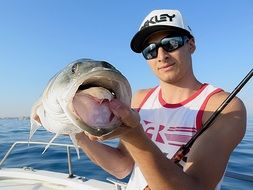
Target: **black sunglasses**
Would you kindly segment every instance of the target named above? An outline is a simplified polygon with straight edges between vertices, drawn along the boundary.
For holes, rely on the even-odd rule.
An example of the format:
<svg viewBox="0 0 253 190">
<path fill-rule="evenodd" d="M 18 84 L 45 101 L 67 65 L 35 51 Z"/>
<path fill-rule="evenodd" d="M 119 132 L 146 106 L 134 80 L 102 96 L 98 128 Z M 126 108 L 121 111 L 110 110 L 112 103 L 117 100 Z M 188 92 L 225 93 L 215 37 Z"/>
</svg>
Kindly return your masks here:
<svg viewBox="0 0 253 190">
<path fill-rule="evenodd" d="M 169 36 L 171 37 L 166 37 L 162 39 L 161 40 L 159 43 L 152 43 L 147 46 L 142 52 L 143 55 L 146 60 L 148 60 L 156 58 L 158 53 L 158 48 L 161 47 L 166 51 L 169 52 L 171 52 L 181 47 L 187 42 L 188 38 L 187 36 L 175 36 L 173 37 Z"/>
</svg>

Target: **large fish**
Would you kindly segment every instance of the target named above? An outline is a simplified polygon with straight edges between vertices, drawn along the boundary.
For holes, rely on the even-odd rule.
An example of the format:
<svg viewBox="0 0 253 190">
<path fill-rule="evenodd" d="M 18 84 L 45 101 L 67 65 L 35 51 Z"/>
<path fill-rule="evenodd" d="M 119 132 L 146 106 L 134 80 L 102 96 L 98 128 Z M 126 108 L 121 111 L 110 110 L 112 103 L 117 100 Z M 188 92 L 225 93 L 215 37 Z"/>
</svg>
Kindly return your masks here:
<svg viewBox="0 0 253 190">
<path fill-rule="evenodd" d="M 81 59 L 71 63 L 53 77 L 49 82 L 42 95 L 32 108 L 31 115 L 31 122 L 30 139 L 38 128 L 42 126 L 49 131 L 55 133 L 55 136 L 49 142 L 44 151 L 48 148 L 55 138 L 61 134 L 69 135 L 78 152 L 75 134 L 84 131 L 96 136 L 100 136 L 111 132 L 120 125 L 120 121 L 113 114 L 110 110 L 107 105 L 111 99 L 116 98 L 130 106 L 132 92 L 128 81 L 117 69 L 110 64 L 104 61 L 98 61 L 87 59 Z"/>
</svg>

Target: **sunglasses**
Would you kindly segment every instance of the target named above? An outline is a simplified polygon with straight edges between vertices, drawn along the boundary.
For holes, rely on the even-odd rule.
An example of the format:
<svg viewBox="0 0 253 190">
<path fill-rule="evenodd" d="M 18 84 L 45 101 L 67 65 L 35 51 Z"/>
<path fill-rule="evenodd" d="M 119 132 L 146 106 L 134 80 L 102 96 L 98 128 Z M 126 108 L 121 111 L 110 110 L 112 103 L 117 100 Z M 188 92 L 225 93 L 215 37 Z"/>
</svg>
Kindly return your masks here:
<svg viewBox="0 0 253 190">
<path fill-rule="evenodd" d="M 156 58 L 158 54 L 158 48 L 161 47 L 166 51 L 169 52 L 171 52 L 181 47 L 188 41 L 188 37 L 186 36 L 177 36 L 173 37 L 166 37 L 162 39 L 161 40 L 159 43 L 152 43 L 147 46 L 142 52 L 143 55 L 146 60 L 148 60 Z"/>
</svg>

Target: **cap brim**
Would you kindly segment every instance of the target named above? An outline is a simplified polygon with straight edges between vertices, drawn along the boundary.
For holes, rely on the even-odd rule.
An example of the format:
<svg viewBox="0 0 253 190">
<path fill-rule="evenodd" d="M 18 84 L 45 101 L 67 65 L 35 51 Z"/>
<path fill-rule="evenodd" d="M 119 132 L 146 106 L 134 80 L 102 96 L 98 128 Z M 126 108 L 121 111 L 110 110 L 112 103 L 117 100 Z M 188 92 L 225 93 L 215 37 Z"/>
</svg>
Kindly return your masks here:
<svg viewBox="0 0 253 190">
<path fill-rule="evenodd" d="M 137 53 L 141 53 L 144 47 L 146 39 L 152 34 L 159 31 L 160 32 L 164 31 L 172 34 L 184 34 L 190 36 L 188 37 L 192 37 L 192 36 L 188 31 L 181 28 L 170 26 L 165 26 L 157 25 L 155 26 L 150 26 L 146 28 L 142 29 L 134 35 L 134 36 L 131 41 L 130 45 L 132 50 Z"/>
</svg>

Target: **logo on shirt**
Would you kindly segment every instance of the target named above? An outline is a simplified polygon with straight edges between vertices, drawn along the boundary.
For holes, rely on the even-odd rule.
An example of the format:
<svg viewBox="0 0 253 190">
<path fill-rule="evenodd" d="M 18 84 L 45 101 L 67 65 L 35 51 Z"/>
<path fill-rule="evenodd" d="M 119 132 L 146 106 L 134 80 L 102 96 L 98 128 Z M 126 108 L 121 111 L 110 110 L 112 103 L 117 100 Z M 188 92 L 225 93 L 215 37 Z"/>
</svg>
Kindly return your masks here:
<svg viewBox="0 0 253 190">
<path fill-rule="evenodd" d="M 186 144 L 197 131 L 196 128 L 189 127 L 185 126 L 167 126 L 160 124 L 155 123 L 150 121 L 144 120 L 143 121 L 143 127 L 148 137 L 155 142 L 166 145 L 181 146 L 184 144 Z"/>
</svg>

